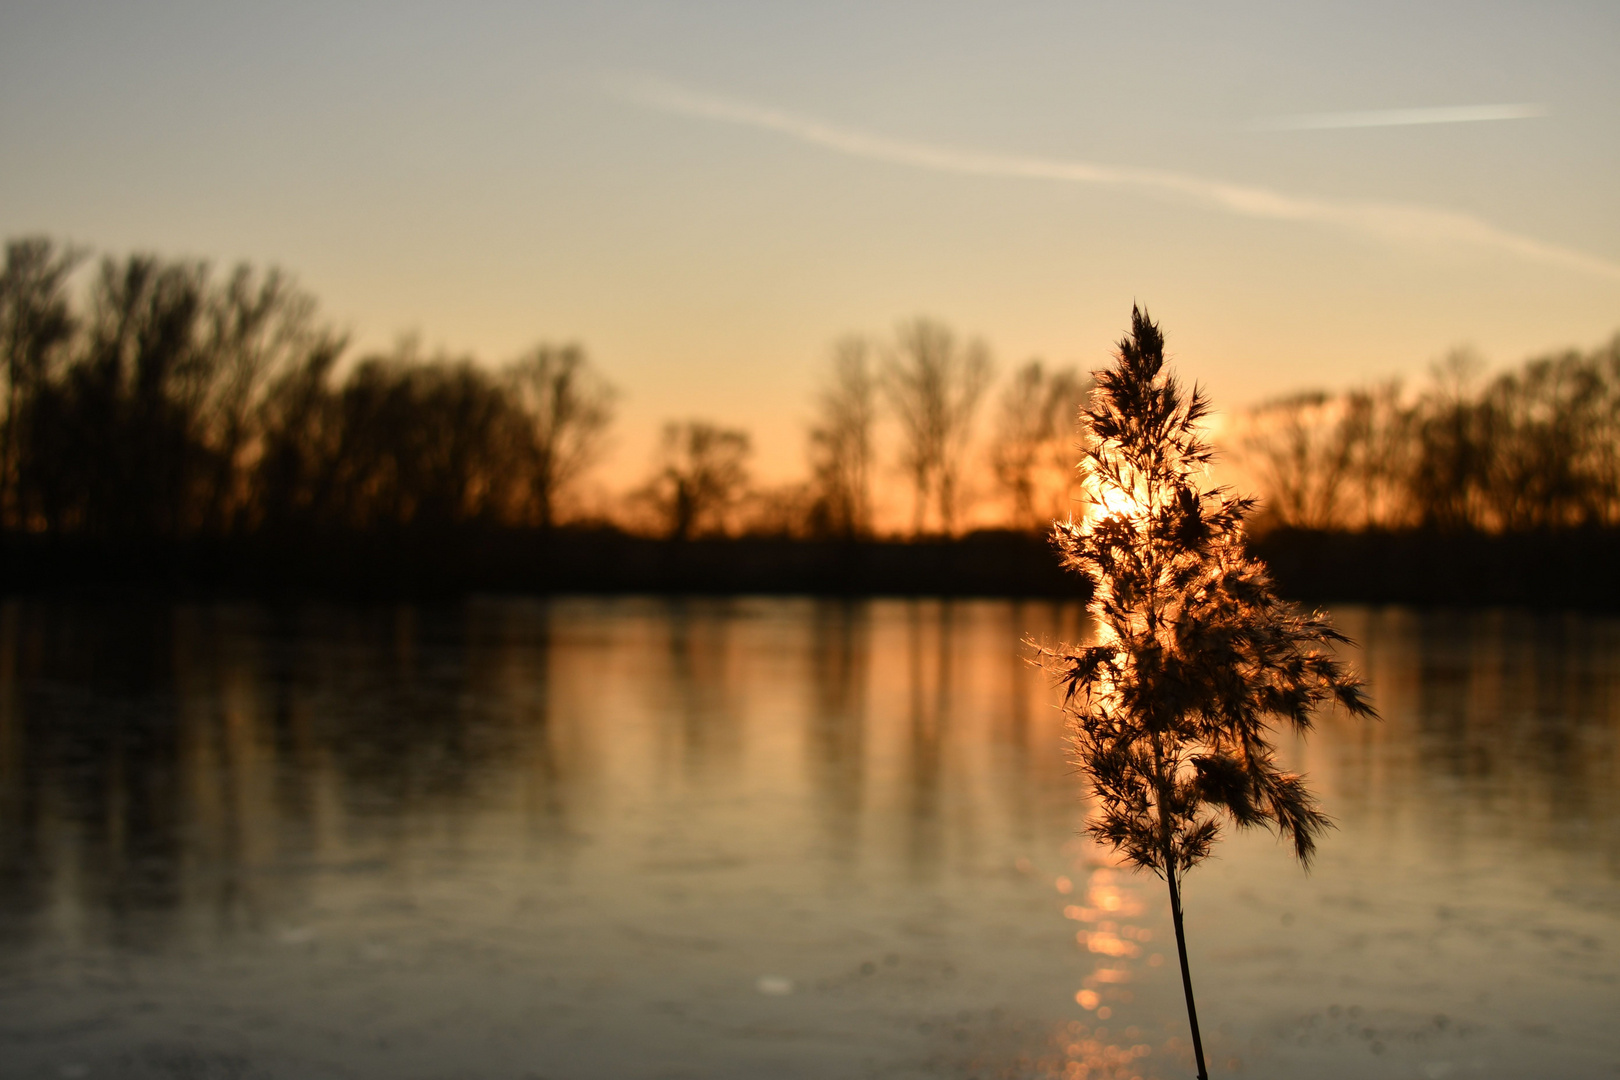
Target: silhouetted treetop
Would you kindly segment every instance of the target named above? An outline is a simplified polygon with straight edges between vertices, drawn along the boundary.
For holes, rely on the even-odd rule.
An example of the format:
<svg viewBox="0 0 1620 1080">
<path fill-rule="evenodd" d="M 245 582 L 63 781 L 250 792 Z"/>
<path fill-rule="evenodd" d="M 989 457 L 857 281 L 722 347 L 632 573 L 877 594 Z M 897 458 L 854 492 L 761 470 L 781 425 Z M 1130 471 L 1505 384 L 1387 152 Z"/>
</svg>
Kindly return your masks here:
<svg viewBox="0 0 1620 1080">
<path fill-rule="evenodd" d="M 944 324 L 923 317 L 899 326 L 882 371 L 882 385 L 902 431 L 902 462 L 914 487 L 913 534 L 920 535 L 926 528 L 930 504 L 937 509 L 938 530 L 948 535 L 955 531 L 961 493 L 961 470 L 975 412 L 994 371 L 988 348 L 978 340 L 963 342 Z"/>
<path fill-rule="evenodd" d="M 424 357 L 411 342 L 339 370 L 347 342 L 319 320 L 315 302 L 280 271 L 238 266 L 221 280 L 202 262 L 137 255 L 98 264 L 79 315 L 68 293 L 68 278 L 79 257 L 39 238 L 11 242 L 0 284 L 0 345 L 4 350 L 4 428 L 0 432 L 0 530 L 119 539 L 234 535 L 260 530 L 318 532 L 476 523 L 549 526 L 602 447 L 614 395 L 576 346 L 538 347 L 502 372 L 492 371 L 468 358 Z"/>
<path fill-rule="evenodd" d="M 851 538 L 869 536 L 873 527 L 871 483 L 875 452 L 874 428 L 877 417 L 877 375 L 872 364 L 873 347 L 866 339 L 850 335 L 835 345 L 828 379 L 817 399 L 817 415 L 809 434 L 813 492 L 812 531 Z"/>
<path fill-rule="evenodd" d="M 989 348 L 929 317 L 900 323 L 890 334 L 839 339 L 807 404 L 806 477 L 751 486 L 749 433 L 695 421 L 664 435 L 652 479 L 608 496 L 591 478 L 609 448 L 619 394 L 579 344 L 540 342 L 503 366 L 402 345 L 357 356 L 291 276 L 274 268 L 226 267 L 141 253 L 86 263 L 85 253 L 37 236 L 9 240 L 0 274 L 0 534 L 84 538 L 120 550 L 125 541 L 411 530 L 534 528 L 609 522 L 659 535 L 746 534 L 862 540 L 908 526 L 912 538 L 947 537 L 981 527 L 1027 530 L 1076 508 L 1075 460 L 1087 435 L 1074 422 L 1091 386 L 1075 369 L 1030 361 L 1013 371 L 996 396 L 988 439 L 975 439 L 975 421 L 994 380 Z M 1318 529 L 1414 529 L 1522 532 L 1620 527 L 1620 339 L 1589 353 L 1561 353 L 1489 379 L 1461 353 L 1418 393 L 1390 384 L 1338 394 L 1295 394 L 1252 412 L 1237 442 L 1267 496 L 1262 522 Z M 1206 403 L 1175 385 L 1137 384 L 1135 367 L 1112 374 L 1123 411 L 1093 431 L 1121 445 L 1202 414 Z M 1126 364 L 1153 364 L 1158 345 L 1147 328 Z M 1117 465 L 1151 477 L 1156 464 L 1122 458 Z"/>
<path fill-rule="evenodd" d="M 666 536 L 679 540 L 727 531 L 729 514 L 734 510 L 748 486 L 747 460 L 752 451 L 751 441 L 746 431 L 723 428 L 709 421 L 692 420 L 667 423 L 663 429 L 655 472 L 642 493 L 663 522 Z"/>
<path fill-rule="evenodd" d="M 1620 525 L 1620 341 L 1620 337 L 1587 353 L 1572 351 L 1533 360 L 1486 381 L 1477 358 L 1459 351 L 1437 366 L 1427 388 L 1406 394 L 1397 381 L 1335 394 L 1299 393 L 1251 411 L 1240 439 L 1244 457 L 1265 489 L 1267 514 L 1276 524 L 1316 529 L 1405 528 L 1516 533 Z"/>
<path fill-rule="evenodd" d="M 36 237 L 7 242 L 4 270 L 0 270 L 0 346 L 4 351 L 5 406 L 4 427 L 0 431 L 0 529 L 11 527 L 27 516 L 20 488 L 23 463 L 34 438 L 33 426 L 44 419 L 32 404 L 56 374 L 57 362 L 77 331 L 79 319 L 72 313 L 66 290 L 68 278 L 81 257 L 74 251 L 58 249 L 50 240 Z"/>
<path fill-rule="evenodd" d="M 1035 359 L 1018 369 L 1001 395 L 999 415 L 989 459 L 995 480 L 1012 499 L 1012 524 L 1022 528 L 1044 527 L 1046 522 L 1073 513 L 1074 468 L 1080 452 L 1079 413 L 1091 391 L 1090 383 L 1071 368 L 1051 370 Z"/>
<path fill-rule="evenodd" d="M 529 474 L 529 493 L 540 527 L 549 529 L 556 520 L 560 501 L 602 454 L 618 391 L 591 367 L 582 348 L 574 344 L 557 347 L 540 344 L 506 369 L 507 385 L 527 423 L 532 462 Z"/>
</svg>

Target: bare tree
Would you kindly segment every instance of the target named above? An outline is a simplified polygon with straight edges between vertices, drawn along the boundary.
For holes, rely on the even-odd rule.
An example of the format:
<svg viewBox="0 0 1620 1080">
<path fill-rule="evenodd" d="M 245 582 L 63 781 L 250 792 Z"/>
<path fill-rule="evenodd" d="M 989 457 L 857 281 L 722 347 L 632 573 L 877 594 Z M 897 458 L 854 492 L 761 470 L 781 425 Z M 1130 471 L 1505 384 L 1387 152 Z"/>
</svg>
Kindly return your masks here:
<svg viewBox="0 0 1620 1080">
<path fill-rule="evenodd" d="M 1020 528 L 1035 528 L 1063 513 L 1079 453 L 1078 415 L 1092 384 L 1072 368 L 1047 370 L 1039 360 L 1032 360 L 1016 371 L 1001 396 L 995 442 L 990 453 L 994 477 L 1013 502 L 1013 524 Z"/>
<path fill-rule="evenodd" d="M 1353 512 L 1346 510 L 1340 518 L 1345 525 L 1356 522 L 1363 530 L 1396 523 L 1403 511 L 1400 488 L 1406 427 L 1409 419 L 1401 405 L 1402 389 L 1399 380 L 1391 379 L 1375 385 L 1350 391 L 1344 396 L 1343 410 L 1338 422 L 1341 436 L 1348 450 L 1348 467 L 1358 505 Z"/>
<path fill-rule="evenodd" d="M 960 493 L 960 471 L 975 411 L 993 373 L 989 350 L 979 341 L 960 342 L 945 325 L 922 317 L 900 327 L 883 370 L 882 385 L 900 423 L 905 441 L 901 460 L 914 485 L 913 534 L 923 534 L 930 502 L 936 505 L 940 530 L 947 534 L 954 531 Z"/>
<path fill-rule="evenodd" d="M 0 345 L 5 383 L 4 427 L 0 431 L 0 529 L 26 526 L 26 513 L 20 505 L 18 472 L 33 400 L 51 377 L 55 359 L 74 334 L 77 324 L 66 294 L 67 279 L 82 256 L 71 249 L 58 249 L 48 238 L 34 237 L 7 242 L 4 270 L 0 270 Z"/>
<path fill-rule="evenodd" d="M 830 375 L 817 400 L 818 416 L 809 433 L 809 451 L 814 489 L 813 511 L 818 531 L 850 538 L 869 535 L 873 526 L 870 487 L 877 384 L 868 340 L 853 336 L 842 339 L 834 345 Z"/>
<path fill-rule="evenodd" d="M 1338 524 L 1341 499 L 1352 461 L 1351 429 L 1336 421 L 1342 403 L 1322 391 L 1307 391 L 1265 404 L 1251 412 L 1241 448 L 1270 496 L 1270 511 L 1280 524 L 1304 528 L 1326 528 Z"/>
<path fill-rule="evenodd" d="M 706 421 L 694 420 L 670 423 L 665 426 L 659 450 L 659 462 L 654 476 L 643 492 L 666 522 L 669 537 L 681 540 L 705 533 L 724 531 L 729 511 L 737 504 L 747 487 L 749 479 L 746 462 L 751 452 L 751 440 L 745 431 L 722 428 Z"/>
<path fill-rule="evenodd" d="M 388 353 L 362 358 L 338 389 L 335 409 L 341 434 L 330 507 L 352 528 L 401 527 L 441 528 L 471 521 L 508 522 L 525 486 L 525 460 L 514 453 L 525 424 L 496 375 L 470 357 L 440 354 L 424 359 L 414 341 L 406 339 Z"/>
<path fill-rule="evenodd" d="M 1467 529 L 1480 521 L 1481 480 L 1487 469 L 1484 452 L 1490 445 L 1492 412 L 1473 396 L 1473 386 L 1484 366 L 1481 360 L 1468 349 L 1456 349 L 1432 368 L 1433 385 L 1414 408 L 1410 430 L 1411 446 L 1407 484 L 1415 517 L 1420 525 L 1445 530 Z"/>
<path fill-rule="evenodd" d="M 92 289 L 87 349 L 68 374 L 67 388 L 77 406 L 72 429 L 60 432 L 64 453 L 76 460 L 84 523 L 93 533 L 180 536 L 196 524 L 197 494 L 209 475 L 203 413 L 213 370 L 202 333 L 209 295 L 208 266 L 196 261 L 169 261 L 138 254 L 121 262 L 104 258 Z"/>
<path fill-rule="evenodd" d="M 237 267 L 223 286 L 211 291 L 205 308 L 203 338 L 202 436 L 210 450 L 210 474 L 205 481 L 202 512 L 204 527 L 223 533 L 239 527 L 252 506 L 251 467 L 263 450 L 262 432 L 258 426 L 270 384 L 302 365 L 312 352 L 328 352 L 338 347 L 336 335 L 315 323 L 316 302 L 276 268 L 259 275 L 245 264 Z"/>
<path fill-rule="evenodd" d="M 259 527 L 276 531 L 329 528 L 338 524 L 334 505 L 343 470 L 347 439 L 343 406 L 332 385 L 333 373 L 348 344 L 344 338 L 328 334 L 317 340 L 298 362 L 272 379 L 256 412 L 261 445 L 252 473 L 253 497 Z"/>
<path fill-rule="evenodd" d="M 1271 513 L 1280 523 L 1315 528 L 1416 528 L 1518 532 L 1614 525 L 1620 511 L 1620 338 L 1589 353 L 1570 351 L 1531 360 L 1480 385 L 1481 361 L 1466 350 L 1455 350 L 1433 368 L 1427 389 L 1406 399 L 1395 380 L 1338 394 L 1303 393 L 1252 411 L 1242 441 L 1244 454 L 1264 486 Z"/>
<path fill-rule="evenodd" d="M 1526 531 L 1607 524 L 1616 494 L 1605 448 L 1616 446 L 1616 388 L 1611 382 L 1613 374 L 1598 358 L 1571 352 L 1528 362 L 1521 370 L 1501 375 L 1486 388 L 1478 404 L 1488 442 L 1480 456 L 1484 459 L 1480 505 L 1484 525 L 1508 531 Z"/>
<path fill-rule="evenodd" d="M 549 530 L 556 521 L 560 500 L 570 488 L 601 456 L 618 391 L 592 369 L 582 349 L 574 344 L 557 347 L 539 345 L 509 367 L 505 375 L 516 404 L 528 419 L 532 454 L 530 490 L 540 528 Z"/>
</svg>

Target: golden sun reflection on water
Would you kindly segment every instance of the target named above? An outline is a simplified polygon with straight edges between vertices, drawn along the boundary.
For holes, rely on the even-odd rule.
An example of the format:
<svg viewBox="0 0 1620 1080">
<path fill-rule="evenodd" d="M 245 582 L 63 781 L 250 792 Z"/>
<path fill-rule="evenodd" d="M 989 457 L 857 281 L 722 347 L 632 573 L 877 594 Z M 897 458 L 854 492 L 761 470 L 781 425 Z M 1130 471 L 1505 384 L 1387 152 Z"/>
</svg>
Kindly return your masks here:
<svg viewBox="0 0 1620 1080">
<path fill-rule="evenodd" d="M 1137 974 L 1132 961 L 1142 956 L 1145 942 L 1152 941 L 1153 929 L 1140 923 L 1148 908 L 1138 892 L 1147 882 L 1108 865 L 1092 868 L 1082 904 L 1064 905 L 1065 918 L 1083 923 L 1075 938 L 1077 946 L 1096 959 L 1075 995 L 1076 1003 L 1100 1022 L 1112 1019 L 1115 1006 L 1129 1005 L 1136 997 L 1130 986 Z M 1141 1031 L 1134 1026 L 1126 1029 L 1130 1043 L 1108 1041 L 1106 1026 L 1087 1028 L 1083 1020 L 1071 1021 L 1069 1035 L 1089 1034 L 1065 1044 L 1068 1058 L 1062 1074 L 1066 1077 L 1110 1077 L 1137 1076 L 1136 1062 L 1152 1053 L 1151 1045 L 1139 1038 Z"/>
<path fill-rule="evenodd" d="M 1048 1027 L 1042 1037 L 1045 1049 L 1031 1053 L 1030 1049 L 976 1062 L 970 1073 L 1007 1079 L 1039 1077 L 1048 1080 L 1143 1080 L 1179 1074 L 1191 1066 L 1190 1046 L 1163 1021 L 1161 1000 L 1142 1007 L 1135 989 L 1146 982 L 1159 999 L 1169 987 L 1179 1000 L 1179 983 L 1161 985 L 1167 973 L 1147 970 L 1163 966 L 1163 955 L 1149 950 L 1166 912 L 1158 897 L 1159 880 L 1107 862 L 1107 855 L 1084 838 L 1074 838 L 1062 849 L 1071 869 L 1044 879 L 1059 900 L 1058 910 L 1066 921 L 1081 924 L 1073 945 L 1080 986 L 1073 992 L 1072 1007 L 1079 1012 Z M 1018 859 L 1018 872 L 1041 880 L 1030 859 Z"/>
<path fill-rule="evenodd" d="M 1076 1019 L 1057 1024 L 1046 1034 L 1047 1051 L 1037 1056 L 1020 1057 L 992 1074 L 1006 1079 L 1036 1077 L 1058 1080 L 1152 1080 L 1159 1072 L 1159 1067 L 1176 1058 L 1177 1040 L 1172 1039 L 1157 1049 L 1146 1040 L 1146 1033 L 1134 1026 L 1112 1031 L 1109 1026 Z"/>
</svg>

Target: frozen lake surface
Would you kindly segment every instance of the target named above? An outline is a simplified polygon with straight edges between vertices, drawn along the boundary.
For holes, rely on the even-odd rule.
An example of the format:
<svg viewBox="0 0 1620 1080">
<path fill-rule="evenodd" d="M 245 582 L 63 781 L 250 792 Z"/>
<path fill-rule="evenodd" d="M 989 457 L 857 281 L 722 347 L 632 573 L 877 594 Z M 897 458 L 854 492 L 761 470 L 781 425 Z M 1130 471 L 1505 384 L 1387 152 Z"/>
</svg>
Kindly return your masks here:
<svg viewBox="0 0 1620 1080">
<path fill-rule="evenodd" d="M 1088 627 L 1078 607 L 1012 602 L 578 599 L 485 600 L 442 608 L 11 604 L 0 610 L 0 1077 L 548 1078 L 1181 1077 L 1193 1072 L 1163 883 L 1121 870 L 1079 834 L 1085 810 L 1045 676 L 1025 663 L 1020 637 L 1081 639 Z M 1310 743 L 1283 742 L 1338 823 L 1308 876 L 1268 834 L 1229 834 L 1185 889 L 1191 962 L 1213 1075 L 1255 1077 L 1620 1077 L 1620 621 L 1574 616 L 1339 609 L 1384 722 L 1327 717 Z"/>
</svg>

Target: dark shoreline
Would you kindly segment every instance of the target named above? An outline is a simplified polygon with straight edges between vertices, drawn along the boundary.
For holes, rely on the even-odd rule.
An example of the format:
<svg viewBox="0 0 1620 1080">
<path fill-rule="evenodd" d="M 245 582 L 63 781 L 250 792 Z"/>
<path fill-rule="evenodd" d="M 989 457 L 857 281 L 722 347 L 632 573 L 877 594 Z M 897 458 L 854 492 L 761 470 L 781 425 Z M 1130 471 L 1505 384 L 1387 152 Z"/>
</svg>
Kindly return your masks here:
<svg viewBox="0 0 1620 1080">
<path fill-rule="evenodd" d="M 1508 607 L 1620 612 L 1620 530 L 1593 529 L 1511 534 L 1374 531 L 1355 533 L 1277 530 L 1252 540 L 1253 553 L 1265 560 L 1284 595 L 1308 603 L 1344 602 L 1432 607 Z"/>
<path fill-rule="evenodd" d="M 698 539 L 679 542 L 640 537 L 609 529 L 543 533 L 526 530 L 465 528 L 446 532 L 411 531 L 290 538 L 264 536 L 165 543 L 61 541 L 12 537 L 0 539 L 0 595 L 131 592 L 210 596 L 319 596 L 373 600 L 452 597 L 477 592 L 644 594 L 771 594 L 1086 598 L 1090 592 L 1079 578 L 1063 571 L 1044 537 L 1014 532 L 979 532 L 959 538 L 911 542 L 812 540 L 773 538 Z"/>
<path fill-rule="evenodd" d="M 155 594 L 195 597 L 325 597 L 369 600 L 440 599 L 475 593 L 780 594 L 835 596 L 965 596 L 1086 599 L 1085 582 L 1062 570 L 1045 536 L 990 530 L 948 540 L 851 541 L 774 538 L 702 539 L 680 542 L 644 538 L 609 529 L 556 531 L 465 529 L 288 537 L 263 535 L 211 540 L 113 542 L 0 536 L 0 595 L 64 595 Z M 1283 595 L 1306 602 L 1620 611 L 1620 531 L 1594 530 L 1505 535 L 1392 532 L 1341 533 L 1275 530 L 1252 540 L 1253 552 L 1266 561 Z"/>
</svg>

